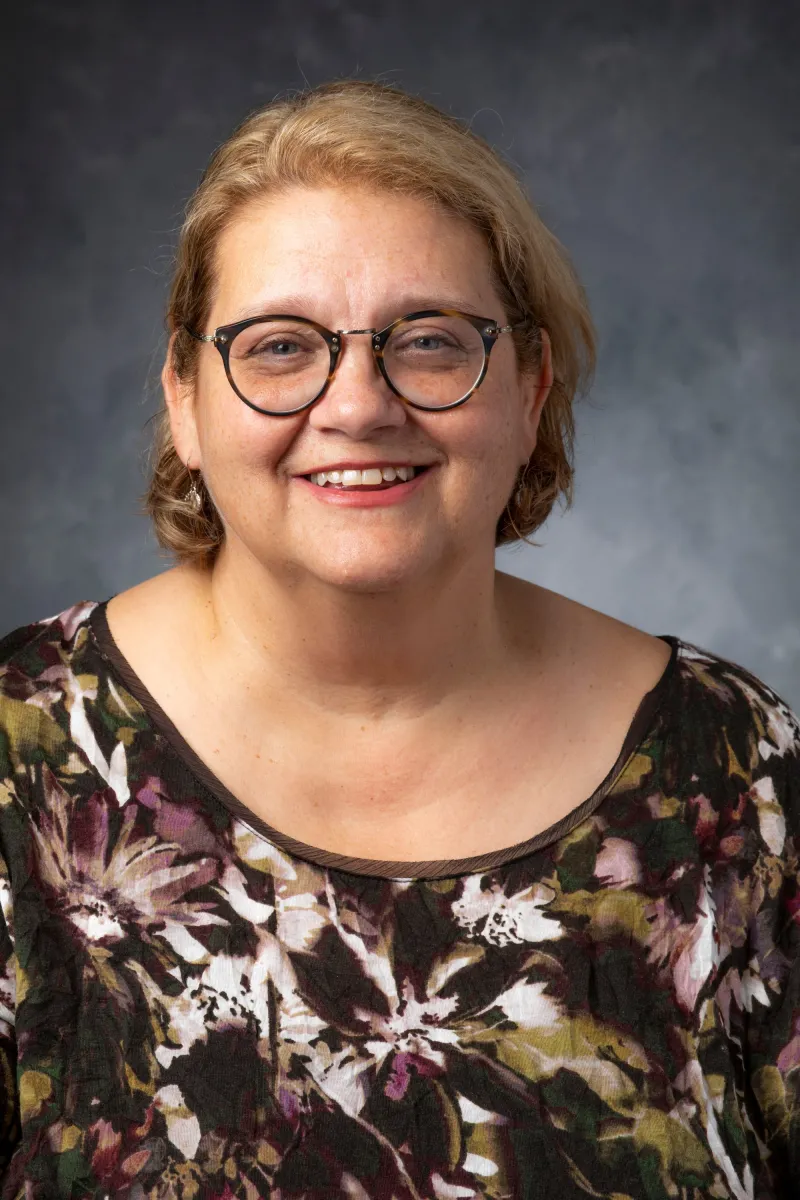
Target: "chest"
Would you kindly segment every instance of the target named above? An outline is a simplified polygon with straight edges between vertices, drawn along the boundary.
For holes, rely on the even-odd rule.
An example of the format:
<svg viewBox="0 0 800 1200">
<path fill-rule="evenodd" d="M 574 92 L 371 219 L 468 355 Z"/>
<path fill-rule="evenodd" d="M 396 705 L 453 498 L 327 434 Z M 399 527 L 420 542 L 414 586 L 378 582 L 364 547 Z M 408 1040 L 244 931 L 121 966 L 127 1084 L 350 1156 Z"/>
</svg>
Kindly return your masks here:
<svg viewBox="0 0 800 1200">
<path fill-rule="evenodd" d="M 225 672 L 202 675 L 190 655 L 175 657 L 175 648 L 164 644 L 159 655 L 151 638 L 123 638 L 123 645 L 171 722 L 173 745 L 193 758 L 211 787 L 237 801 L 268 826 L 302 842 L 351 857 L 405 861 L 469 858 L 531 839 L 584 803 L 613 770 L 641 699 L 661 678 L 671 650 L 665 642 L 586 610 L 578 621 L 571 605 L 560 607 L 544 623 L 553 629 L 553 652 L 536 661 L 526 658 L 488 694 L 480 686 L 444 719 L 432 711 L 414 720 L 334 720 L 322 710 L 307 716 L 308 707 L 291 694 L 256 705 L 249 687 L 240 686 Z"/>
<path fill-rule="evenodd" d="M 671 898 L 661 875 L 649 873 L 647 889 L 628 883 L 623 896 L 598 883 L 613 852 L 589 821 L 572 844 L 583 847 L 584 875 L 564 866 L 562 848 L 499 873 L 406 884 L 329 873 L 282 857 L 272 859 L 276 871 L 253 870 L 254 847 L 226 829 L 213 857 L 237 867 L 205 888 L 201 863 L 152 866 L 174 898 L 155 913 L 141 908 L 140 878 L 121 875 L 108 903 L 117 905 L 118 932 L 91 936 L 81 916 L 85 878 L 65 860 L 62 906 L 42 906 L 37 924 L 20 922 L 20 946 L 38 997 L 48 997 L 47 1020 L 20 1019 L 25 1028 L 26 1123 L 54 1126 L 50 1137 L 27 1136 L 20 1145 L 14 1170 L 50 1182 L 52 1196 L 68 1194 L 61 1182 L 72 1164 L 61 1131 L 65 1122 L 86 1152 L 86 1176 L 111 1194 L 133 1162 L 141 1187 L 160 1197 L 159 1181 L 191 1164 L 192 1181 L 210 1194 L 223 1195 L 230 1182 L 248 1195 L 248 1181 L 291 1198 L 302 1193 L 316 1163 L 332 1164 L 317 1195 L 478 1196 L 544 1198 L 598 1194 L 631 1196 L 746 1194 L 722 1185 L 749 1172 L 737 1067 L 713 1007 L 700 997 L 713 965 L 700 957 L 681 975 L 672 966 L 685 945 L 703 942 L 713 907 L 699 905 L 670 920 Z M 652 1146 L 663 1168 L 656 1192 L 639 1167 Z M 718 1121 L 707 1100 L 711 1082 L 725 1102 L 726 1122 Z M 704 883 L 689 854 L 686 865 L 699 903 Z M 47 929 L 29 954 L 26 929 Z M 121 1131 L 99 1143 L 98 1123 Z M 623 809 L 618 815 L 628 826 L 637 814 Z M 110 852 L 127 854 L 112 837 Z M 572 1187 L 579 1168 L 586 1186 Z"/>
<path fill-rule="evenodd" d="M 204 758 L 223 787 L 268 825 L 308 844 L 350 856 L 403 861 L 468 858 L 532 838 L 573 811 L 595 792 L 615 765 L 639 695 L 612 695 L 610 690 L 590 703 L 577 701 L 547 708 L 532 704 L 505 711 L 490 722 L 483 713 L 465 721 L 456 733 L 387 739 L 366 728 L 352 728 L 331 738 L 294 728 L 264 737 L 258 729 L 236 730 L 198 712 L 189 725 Z"/>
</svg>

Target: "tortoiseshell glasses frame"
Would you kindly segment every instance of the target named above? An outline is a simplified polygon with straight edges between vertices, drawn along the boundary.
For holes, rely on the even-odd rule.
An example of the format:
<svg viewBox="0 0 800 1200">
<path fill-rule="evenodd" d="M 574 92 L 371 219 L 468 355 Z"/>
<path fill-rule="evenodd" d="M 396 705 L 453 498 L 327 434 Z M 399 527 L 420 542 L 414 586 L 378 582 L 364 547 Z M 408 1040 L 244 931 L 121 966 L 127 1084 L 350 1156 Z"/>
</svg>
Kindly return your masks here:
<svg viewBox="0 0 800 1200">
<path fill-rule="evenodd" d="M 182 326 L 191 337 L 201 342 L 214 344 L 221 356 L 228 381 L 236 395 L 252 409 L 265 415 L 292 416 L 307 409 L 320 400 L 330 386 L 341 358 L 343 338 L 356 335 L 370 335 L 373 357 L 383 378 L 393 393 L 410 406 L 425 411 L 446 411 L 462 405 L 474 394 L 486 376 L 491 352 L 500 335 L 523 327 L 527 321 L 501 326 L 494 318 L 482 317 L 448 308 L 415 311 L 397 318 L 381 330 L 371 328 L 333 331 L 312 320 L 291 314 L 264 314 L 218 327 L 210 334 L 199 334 L 186 325 Z M 318 332 L 327 344 L 330 356 L 329 372 L 323 386 L 315 396 L 297 408 L 279 411 L 264 409 L 255 404 L 240 391 L 233 378 L 230 366 L 230 350 L 235 337 L 245 329 L 268 320 L 286 320 L 306 325 Z M 404 322 L 438 316 L 460 317 L 469 322 L 480 334 L 484 351 L 483 363 L 475 383 L 462 397 L 447 405 L 429 406 L 410 400 L 396 387 L 387 371 L 384 359 L 384 349 L 394 330 Z"/>
</svg>

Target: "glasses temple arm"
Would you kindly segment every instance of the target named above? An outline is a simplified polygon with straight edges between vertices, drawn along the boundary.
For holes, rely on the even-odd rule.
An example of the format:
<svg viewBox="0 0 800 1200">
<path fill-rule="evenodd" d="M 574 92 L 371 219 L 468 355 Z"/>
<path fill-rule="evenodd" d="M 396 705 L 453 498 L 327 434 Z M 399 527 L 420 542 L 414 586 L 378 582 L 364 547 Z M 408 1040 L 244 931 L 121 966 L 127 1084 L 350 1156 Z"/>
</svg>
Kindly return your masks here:
<svg viewBox="0 0 800 1200">
<path fill-rule="evenodd" d="M 216 333 L 208 334 L 200 334 L 191 329 L 189 326 L 184 324 L 182 327 L 190 336 L 196 340 L 203 342 L 215 342 L 216 338 Z"/>
</svg>

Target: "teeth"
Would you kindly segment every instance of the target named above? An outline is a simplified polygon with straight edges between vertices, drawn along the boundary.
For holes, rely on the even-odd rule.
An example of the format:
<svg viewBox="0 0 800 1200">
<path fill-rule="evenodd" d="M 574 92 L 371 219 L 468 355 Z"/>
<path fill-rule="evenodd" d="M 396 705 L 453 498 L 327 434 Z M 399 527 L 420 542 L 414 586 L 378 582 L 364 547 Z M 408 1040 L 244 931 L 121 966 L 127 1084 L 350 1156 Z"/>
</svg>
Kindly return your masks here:
<svg viewBox="0 0 800 1200">
<path fill-rule="evenodd" d="M 382 480 L 382 476 L 379 470 L 372 471 L 344 470 L 342 474 L 342 483 L 344 487 L 353 486 L 357 486 L 365 484 L 379 484 Z"/>
<path fill-rule="evenodd" d="M 371 468 L 363 470 L 333 470 L 329 472 L 322 472 L 312 473 L 310 477 L 312 481 L 319 486 L 324 486 L 328 482 L 336 484 L 341 484 L 346 487 L 361 486 L 377 486 L 383 481 L 392 482 L 396 479 L 407 481 L 414 477 L 417 470 L 413 467 L 393 467 L 389 466 L 382 468 Z"/>
</svg>

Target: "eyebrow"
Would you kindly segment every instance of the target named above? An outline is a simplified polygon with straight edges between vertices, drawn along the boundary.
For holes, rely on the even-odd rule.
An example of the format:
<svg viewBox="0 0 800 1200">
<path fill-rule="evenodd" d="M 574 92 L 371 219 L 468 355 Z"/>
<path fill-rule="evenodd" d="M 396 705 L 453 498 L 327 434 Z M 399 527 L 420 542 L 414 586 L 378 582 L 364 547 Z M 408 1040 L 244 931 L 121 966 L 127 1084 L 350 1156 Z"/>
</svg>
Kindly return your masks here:
<svg viewBox="0 0 800 1200">
<path fill-rule="evenodd" d="M 406 294 L 399 297 L 391 306 L 383 310 L 387 315 L 374 326 L 380 328 L 400 316 L 411 312 L 429 309 L 455 309 L 476 316 L 487 316 L 482 312 L 478 312 L 476 305 L 462 297 L 427 294 Z M 275 315 L 285 315 L 302 316 L 325 325 L 312 311 L 315 306 L 312 298 L 298 294 L 287 294 L 265 300 L 241 309 L 229 320 L 222 324 L 232 324 L 258 316 Z"/>
</svg>

